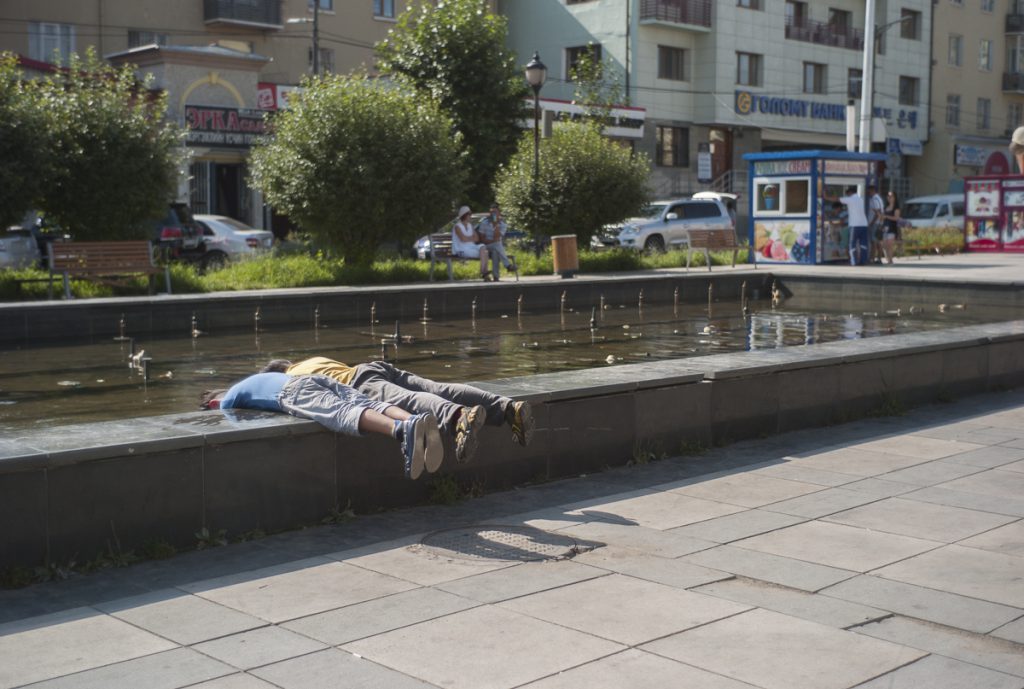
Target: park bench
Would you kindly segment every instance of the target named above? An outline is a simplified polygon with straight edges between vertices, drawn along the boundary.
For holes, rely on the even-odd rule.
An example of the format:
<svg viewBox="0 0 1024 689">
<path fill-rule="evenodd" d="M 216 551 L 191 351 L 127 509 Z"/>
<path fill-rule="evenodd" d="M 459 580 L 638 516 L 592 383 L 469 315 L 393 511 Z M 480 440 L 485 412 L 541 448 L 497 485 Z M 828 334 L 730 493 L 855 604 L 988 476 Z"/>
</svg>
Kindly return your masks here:
<svg viewBox="0 0 1024 689">
<path fill-rule="evenodd" d="M 449 281 L 454 281 L 453 261 L 469 261 L 478 262 L 478 258 L 467 258 L 452 254 L 452 232 L 430 234 L 430 250 L 431 254 L 430 261 L 429 277 L 430 281 L 434 281 L 434 271 L 435 263 L 442 261 L 446 263 Z M 509 256 L 512 266 L 507 270 L 514 274 L 517 282 L 519 279 L 518 266 L 514 256 Z"/>
<path fill-rule="evenodd" d="M 732 264 L 735 268 L 737 252 L 745 247 L 739 244 L 735 232 L 731 227 L 722 229 L 688 229 L 687 252 L 687 270 L 690 266 L 692 253 L 695 249 L 703 251 L 707 268 L 711 271 L 710 251 L 733 250 Z"/>
<path fill-rule="evenodd" d="M 145 240 L 127 240 L 123 241 L 53 242 L 48 246 L 49 276 L 48 296 L 53 297 L 53 279 L 58 274 L 62 276 L 65 298 L 71 298 L 70 279 L 85 279 L 106 284 L 116 283 L 126 278 L 141 275 L 149 275 L 149 292 L 153 293 L 153 279 L 158 273 L 164 272 L 167 294 L 171 293 L 169 266 L 157 266 L 153 260 L 153 250 L 150 242 Z"/>
</svg>

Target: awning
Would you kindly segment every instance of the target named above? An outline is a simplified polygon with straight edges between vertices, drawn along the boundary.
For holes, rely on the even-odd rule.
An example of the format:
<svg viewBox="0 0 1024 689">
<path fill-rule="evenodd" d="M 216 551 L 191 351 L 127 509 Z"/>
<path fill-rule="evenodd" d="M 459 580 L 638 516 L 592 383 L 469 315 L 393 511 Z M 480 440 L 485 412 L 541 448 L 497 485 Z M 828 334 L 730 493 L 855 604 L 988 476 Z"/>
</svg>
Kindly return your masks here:
<svg viewBox="0 0 1024 689">
<path fill-rule="evenodd" d="M 845 134 L 834 134 L 767 128 L 761 128 L 761 142 L 769 141 L 796 144 L 835 146 L 845 148 L 846 143 Z"/>
</svg>

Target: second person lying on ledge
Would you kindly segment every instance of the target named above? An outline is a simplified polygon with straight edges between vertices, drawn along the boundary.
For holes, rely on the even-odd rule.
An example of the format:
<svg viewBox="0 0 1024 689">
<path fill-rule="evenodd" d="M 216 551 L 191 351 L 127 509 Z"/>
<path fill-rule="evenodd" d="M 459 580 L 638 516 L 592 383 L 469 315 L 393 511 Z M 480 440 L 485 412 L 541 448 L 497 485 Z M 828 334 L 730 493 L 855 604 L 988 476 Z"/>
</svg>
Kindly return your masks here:
<svg viewBox="0 0 1024 689">
<path fill-rule="evenodd" d="M 452 254 L 465 258 L 475 258 L 479 257 L 481 278 L 485 281 L 491 280 L 491 274 L 488 264 L 489 253 L 486 247 L 478 242 L 478 238 L 471 221 L 471 209 L 467 206 L 462 206 L 458 211 L 458 215 L 452 227 Z"/>
<path fill-rule="evenodd" d="M 532 438 L 535 423 L 529 402 L 517 401 L 466 384 L 444 383 L 421 377 L 382 361 L 377 361 L 350 366 L 344 363 L 324 357 L 314 357 L 295 363 L 282 359 L 271 360 L 263 370 L 299 375 L 317 374 L 324 375 L 351 386 L 370 399 L 398 406 L 414 414 L 430 413 L 437 417 L 442 430 L 452 435 L 455 441 L 456 459 L 460 462 L 467 462 L 474 456 L 479 442 L 479 433 L 485 423 L 497 426 L 507 423 L 511 428 L 513 440 L 525 447 Z"/>
</svg>

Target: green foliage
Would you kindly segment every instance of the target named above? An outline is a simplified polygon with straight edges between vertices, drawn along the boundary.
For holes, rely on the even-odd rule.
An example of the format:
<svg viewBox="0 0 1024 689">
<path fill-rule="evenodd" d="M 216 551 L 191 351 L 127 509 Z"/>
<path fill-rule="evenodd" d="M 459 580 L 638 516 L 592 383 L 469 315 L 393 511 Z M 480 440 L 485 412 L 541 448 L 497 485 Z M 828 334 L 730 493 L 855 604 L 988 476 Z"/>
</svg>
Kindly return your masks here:
<svg viewBox="0 0 1024 689">
<path fill-rule="evenodd" d="M 431 478 L 429 485 L 429 495 L 428 499 L 431 504 L 442 505 L 453 505 L 459 502 L 462 498 L 462 492 L 456 479 L 451 475 L 438 475 Z"/>
<path fill-rule="evenodd" d="M 611 60 L 602 61 L 597 57 L 594 44 L 588 44 L 589 49 L 580 56 L 576 64 L 570 71 L 570 79 L 574 86 L 574 102 L 583 108 L 585 114 L 601 123 L 606 122 L 613 106 L 624 104 L 625 98 L 620 73 L 615 69 Z"/>
<path fill-rule="evenodd" d="M 77 240 L 148 238 L 147 222 L 163 212 L 176 191 L 183 129 L 165 118 L 167 94 L 149 90 L 151 77 L 139 84 L 130 66 L 115 68 L 101 61 L 91 47 L 84 58 L 72 55 L 67 69 L 55 73 L 30 87 L 43 114 L 44 128 L 53 162 L 45 181 L 41 208 Z"/>
<path fill-rule="evenodd" d="M 20 221 L 24 214 L 38 204 L 39 197 L 48 168 L 49 152 L 43 127 L 43 114 L 31 89 L 22 79 L 22 75 L 16 64 L 16 56 L 10 53 L 0 53 L 0 162 L 0 223 L 0 230 Z"/>
<path fill-rule="evenodd" d="M 958 253 L 963 250 L 964 242 L 964 233 L 962 228 L 950 227 L 920 228 L 905 228 L 901 229 L 903 250 L 904 256 L 926 254 L 949 254 Z"/>
<path fill-rule="evenodd" d="M 581 247 L 587 246 L 592 235 L 603 226 L 637 214 L 648 199 L 649 163 L 643 154 L 635 154 L 602 136 L 596 123 L 568 123 L 556 127 L 552 136 L 541 141 L 539 171 L 534 199 L 533 170 L 533 140 L 531 135 L 524 135 L 517 151 L 507 166 L 500 171 L 496 180 L 496 195 L 511 225 L 531 229 L 534 234 L 576 234 Z"/>
<path fill-rule="evenodd" d="M 434 103 L 411 92 L 362 77 L 328 76 L 304 82 L 305 91 L 290 100 L 290 108 L 279 112 L 271 122 L 272 135 L 253 148 L 250 160 L 252 183 L 264 193 L 267 201 L 296 221 L 304 231 L 354 265 L 369 265 L 381 241 L 400 241 L 407 244 L 451 215 L 451 201 L 461 193 L 464 181 L 458 136 L 451 136 L 452 122 Z"/>
<path fill-rule="evenodd" d="M 488 0 L 447 0 L 439 3 L 423 2 L 412 4 L 399 18 L 386 39 L 377 45 L 378 67 L 382 74 L 405 78 L 440 104 L 452 119 L 468 151 L 469 187 L 466 200 L 470 205 L 482 207 L 490 201 L 492 182 L 497 171 L 513 154 L 521 131 L 519 124 L 524 107 L 523 99 L 530 93 L 514 55 L 506 49 L 507 19 L 490 13 Z"/>
</svg>

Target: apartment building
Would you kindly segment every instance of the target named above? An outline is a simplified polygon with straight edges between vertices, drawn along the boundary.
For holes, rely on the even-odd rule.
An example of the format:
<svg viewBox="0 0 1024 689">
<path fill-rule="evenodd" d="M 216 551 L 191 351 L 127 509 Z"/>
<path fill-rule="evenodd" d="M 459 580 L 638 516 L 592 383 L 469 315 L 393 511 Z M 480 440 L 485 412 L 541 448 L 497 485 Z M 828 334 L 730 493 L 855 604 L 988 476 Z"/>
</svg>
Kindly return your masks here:
<svg viewBox="0 0 1024 689">
<path fill-rule="evenodd" d="M 287 93 L 312 71 L 314 16 L 318 44 L 317 65 L 322 72 L 346 72 L 362 66 L 372 68 L 374 43 L 384 38 L 408 0 L 176 0 L 170 3 L 153 0 L 5 0 L 0 11 L 0 49 L 18 53 L 27 72 L 43 72 L 73 52 L 83 54 L 90 45 L 111 62 L 132 64 L 156 77 L 155 86 L 169 92 L 170 115 L 189 127 L 188 145 L 192 153 L 186 183 L 179 195 L 198 212 L 223 213 L 262 228 L 271 224 L 259 194 L 246 186 L 248 150 L 256 133 L 262 129 L 262 110 L 284 107 Z"/>
<path fill-rule="evenodd" d="M 933 71 L 931 106 L 931 136 L 923 156 L 913 161 L 910 167 L 916 193 L 962 192 L 964 176 L 1013 172 L 1013 161 L 1006 148 L 1014 128 L 1024 125 L 1024 2 L 1016 0 L 937 0 L 934 6 Z"/>
<path fill-rule="evenodd" d="M 865 0 L 806 2 L 799 0 L 501 0 L 498 7 L 510 20 L 510 45 L 522 59 L 537 50 L 550 71 L 543 98 L 571 100 L 570 68 L 584 50 L 591 50 L 620 74 L 629 105 L 643 109 L 643 127 L 632 143 L 651 157 L 655 192 L 666 197 L 710 187 L 742 190 L 746 169 L 741 157 L 745 152 L 811 148 L 844 148 L 847 104 L 851 98 L 860 103 L 865 22 Z M 888 175 L 902 178 L 910 157 L 919 156 L 927 136 L 931 21 L 930 0 L 879 0 L 876 9 L 876 30 L 880 40 L 874 77 L 875 150 L 891 150 Z"/>
</svg>

